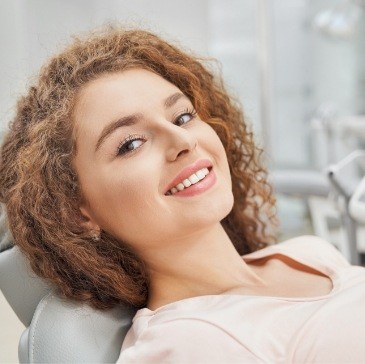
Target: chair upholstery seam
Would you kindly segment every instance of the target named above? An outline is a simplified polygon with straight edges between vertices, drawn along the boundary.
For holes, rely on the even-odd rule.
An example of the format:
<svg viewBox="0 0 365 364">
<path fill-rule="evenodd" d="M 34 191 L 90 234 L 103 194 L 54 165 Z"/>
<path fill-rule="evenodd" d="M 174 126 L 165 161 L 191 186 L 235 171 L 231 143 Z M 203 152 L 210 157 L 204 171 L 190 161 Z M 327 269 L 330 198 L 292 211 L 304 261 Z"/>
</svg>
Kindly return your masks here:
<svg viewBox="0 0 365 364">
<path fill-rule="evenodd" d="M 31 336 L 31 346 L 30 351 L 29 362 L 32 363 L 34 362 L 34 340 L 35 334 L 38 324 L 40 315 L 49 302 L 50 301 L 54 298 L 53 292 L 49 292 L 46 296 L 42 298 L 42 299 L 38 305 L 39 308 L 39 312 L 37 308 L 36 310 L 31 324 L 32 328 Z M 34 328 L 32 324 L 34 319 Z"/>
</svg>

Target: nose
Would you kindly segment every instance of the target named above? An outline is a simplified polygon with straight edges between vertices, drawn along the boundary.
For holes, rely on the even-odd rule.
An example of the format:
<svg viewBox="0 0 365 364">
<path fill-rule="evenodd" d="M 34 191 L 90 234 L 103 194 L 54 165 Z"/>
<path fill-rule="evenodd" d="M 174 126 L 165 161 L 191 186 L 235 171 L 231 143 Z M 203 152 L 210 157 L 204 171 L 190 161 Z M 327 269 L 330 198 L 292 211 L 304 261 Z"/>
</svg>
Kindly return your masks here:
<svg viewBox="0 0 365 364">
<path fill-rule="evenodd" d="M 196 137 L 192 132 L 187 130 L 180 126 L 178 126 L 171 124 L 165 129 L 166 133 L 166 137 L 167 141 L 166 143 L 167 147 L 166 152 L 166 159 L 169 161 L 173 161 L 183 155 L 188 153 L 192 151 L 196 148 L 198 142 Z"/>
</svg>

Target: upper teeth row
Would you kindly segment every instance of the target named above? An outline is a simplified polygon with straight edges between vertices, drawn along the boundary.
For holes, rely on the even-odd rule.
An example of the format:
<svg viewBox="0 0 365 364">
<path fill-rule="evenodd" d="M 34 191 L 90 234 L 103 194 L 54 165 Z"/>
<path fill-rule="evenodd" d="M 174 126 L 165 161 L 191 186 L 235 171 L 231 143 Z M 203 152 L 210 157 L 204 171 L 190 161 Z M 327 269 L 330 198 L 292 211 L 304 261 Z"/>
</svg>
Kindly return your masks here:
<svg viewBox="0 0 365 364">
<path fill-rule="evenodd" d="M 190 176 L 168 191 L 167 194 L 173 194 L 184 189 L 185 188 L 191 186 L 191 185 L 196 183 L 203 179 L 209 172 L 208 168 L 204 168 L 200 170 L 199 170 Z"/>
</svg>

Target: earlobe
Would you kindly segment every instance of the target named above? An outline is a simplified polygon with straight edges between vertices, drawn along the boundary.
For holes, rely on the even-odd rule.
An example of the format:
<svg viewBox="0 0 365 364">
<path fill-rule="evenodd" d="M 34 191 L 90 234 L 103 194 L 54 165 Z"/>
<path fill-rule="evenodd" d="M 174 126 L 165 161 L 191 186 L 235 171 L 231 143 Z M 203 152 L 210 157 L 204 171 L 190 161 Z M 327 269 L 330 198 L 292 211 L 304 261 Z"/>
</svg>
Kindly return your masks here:
<svg viewBox="0 0 365 364">
<path fill-rule="evenodd" d="M 87 207 L 81 205 L 80 210 L 81 214 L 83 218 L 83 220 L 81 223 L 82 225 L 85 229 L 86 230 L 90 231 L 90 235 L 94 238 L 95 236 L 99 236 L 101 230 L 99 225 L 98 225 L 89 211 Z"/>
</svg>

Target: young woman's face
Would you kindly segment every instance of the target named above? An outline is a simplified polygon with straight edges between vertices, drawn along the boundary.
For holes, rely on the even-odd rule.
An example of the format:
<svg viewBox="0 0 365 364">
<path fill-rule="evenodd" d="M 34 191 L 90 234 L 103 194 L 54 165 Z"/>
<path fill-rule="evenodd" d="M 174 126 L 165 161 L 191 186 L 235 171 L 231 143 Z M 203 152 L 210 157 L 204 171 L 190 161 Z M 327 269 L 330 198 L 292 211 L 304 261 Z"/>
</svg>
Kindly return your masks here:
<svg viewBox="0 0 365 364">
<path fill-rule="evenodd" d="M 87 84 L 79 94 L 74 114 L 76 132 L 77 154 L 74 161 L 74 166 L 78 175 L 85 202 L 80 211 L 89 219 L 89 227 L 96 230 L 101 229 L 139 249 L 154 247 L 191 236 L 198 231 L 220 222 L 232 210 L 233 200 L 230 172 L 225 151 L 219 137 L 211 127 L 196 115 L 191 102 L 178 88 L 161 77 L 149 71 L 140 69 L 133 69 L 118 73 L 105 75 Z M 209 174 L 194 187 L 190 186 L 181 194 L 165 195 L 172 181 L 181 171 L 200 160 L 206 160 Z"/>
</svg>

